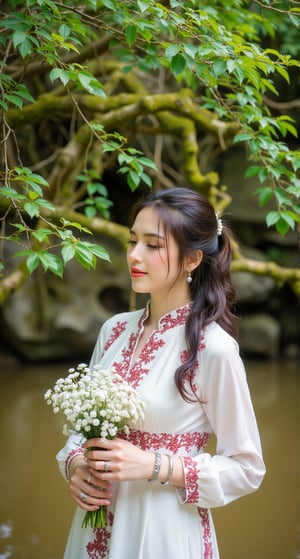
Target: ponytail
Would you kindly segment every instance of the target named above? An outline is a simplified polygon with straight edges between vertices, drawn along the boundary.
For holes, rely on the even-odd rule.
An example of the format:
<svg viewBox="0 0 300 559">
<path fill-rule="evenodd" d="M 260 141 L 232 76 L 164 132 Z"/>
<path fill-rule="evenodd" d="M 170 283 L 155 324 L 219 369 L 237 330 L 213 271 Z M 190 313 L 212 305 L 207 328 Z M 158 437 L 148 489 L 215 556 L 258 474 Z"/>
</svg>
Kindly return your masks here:
<svg viewBox="0 0 300 559">
<path fill-rule="evenodd" d="M 193 388 L 193 372 L 197 362 L 197 355 L 201 345 L 201 338 L 206 327 L 215 320 L 227 333 L 236 338 L 235 316 L 233 310 L 236 299 L 236 294 L 230 273 L 230 267 L 232 256 L 230 231 L 227 225 L 223 223 L 223 230 L 218 239 L 218 249 L 215 258 L 207 259 L 204 255 L 200 266 L 194 274 L 191 289 L 193 304 L 185 326 L 185 331 L 188 359 L 175 371 L 175 383 L 181 395 L 186 401 L 191 402 L 196 398 Z M 188 377 L 190 388 L 189 390 L 185 381 Z"/>
</svg>

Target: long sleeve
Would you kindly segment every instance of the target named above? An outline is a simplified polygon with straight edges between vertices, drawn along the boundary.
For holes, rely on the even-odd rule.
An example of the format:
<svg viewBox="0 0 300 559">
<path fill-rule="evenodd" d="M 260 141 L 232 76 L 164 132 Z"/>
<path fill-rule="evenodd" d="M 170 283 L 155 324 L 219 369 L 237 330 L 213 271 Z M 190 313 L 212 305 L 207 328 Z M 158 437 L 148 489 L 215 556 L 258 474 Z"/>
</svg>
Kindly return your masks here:
<svg viewBox="0 0 300 559">
<path fill-rule="evenodd" d="M 265 468 L 262 456 L 260 440 L 244 367 L 239 355 L 236 342 L 230 336 L 225 335 L 210 343 L 201 355 L 199 370 L 200 397 L 203 404 L 208 421 L 217 438 L 216 454 L 212 456 L 206 452 L 193 457 L 182 457 L 186 486 L 185 490 L 178 489 L 178 494 L 181 502 L 194 503 L 201 507 L 210 508 L 224 505 L 240 497 L 256 490 L 259 486 L 265 473 Z"/>
<path fill-rule="evenodd" d="M 68 471 L 70 462 L 74 456 L 79 455 L 83 453 L 82 445 L 85 440 L 82 435 L 75 432 L 69 436 L 64 447 L 57 453 L 56 458 L 58 465 L 60 471 L 65 480 L 68 481 Z"/>
<path fill-rule="evenodd" d="M 83 450 L 81 446 L 85 440 L 80 433 L 73 432 L 68 438 L 64 447 L 57 453 L 56 458 L 58 465 L 60 471 L 65 480 L 68 481 L 68 471 L 70 462 L 75 455 L 82 454 Z M 89 366 L 93 366 L 98 363 L 100 358 L 104 341 L 106 328 L 105 329 L 106 324 L 101 328 L 92 356 Z"/>
</svg>

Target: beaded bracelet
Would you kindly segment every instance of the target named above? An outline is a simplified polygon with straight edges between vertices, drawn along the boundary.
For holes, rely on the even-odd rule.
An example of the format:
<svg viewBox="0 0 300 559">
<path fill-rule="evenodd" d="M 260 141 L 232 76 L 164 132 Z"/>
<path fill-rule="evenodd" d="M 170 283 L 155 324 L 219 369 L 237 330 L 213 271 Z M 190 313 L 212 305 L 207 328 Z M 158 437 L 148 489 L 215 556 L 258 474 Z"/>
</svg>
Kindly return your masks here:
<svg viewBox="0 0 300 559">
<path fill-rule="evenodd" d="M 161 465 L 161 454 L 157 452 L 155 452 L 155 459 L 154 468 L 152 476 L 153 477 L 147 480 L 152 483 L 156 481 L 158 477 L 160 471 Z"/>
<path fill-rule="evenodd" d="M 173 459 L 171 455 L 167 455 L 167 456 L 169 460 L 169 468 L 168 477 L 166 481 L 165 482 L 161 482 L 162 485 L 168 485 L 172 477 L 173 471 Z"/>
</svg>

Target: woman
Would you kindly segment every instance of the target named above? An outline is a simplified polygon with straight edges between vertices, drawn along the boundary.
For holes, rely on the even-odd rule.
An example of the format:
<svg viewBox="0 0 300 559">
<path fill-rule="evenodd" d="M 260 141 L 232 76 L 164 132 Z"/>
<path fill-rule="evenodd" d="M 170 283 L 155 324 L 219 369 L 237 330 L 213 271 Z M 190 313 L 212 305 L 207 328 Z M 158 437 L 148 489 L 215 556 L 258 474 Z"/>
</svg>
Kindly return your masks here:
<svg viewBox="0 0 300 559">
<path fill-rule="evenodd" d="M 90 364 L 100 363 L 104 369 L 112 367 L 139 391 L 146 404 L 144 423 L 131 429 L 129 437 L 118 437 L 100 445 L 97 438 L 81 443 L 79 435 L 71 436 L 58 458 L 61 471 L 68 481 L 71 495 L 78 505 L 66 548 L 65 559 L 217 559 L 219 555 L 210 509 L 223 505 L 258 489 L 265 472 L 258 431 L 243 366 L 234 337 L 232 306 L 234 302 L 234 293 L 229 270 L 231 258 L 230 235 L 228 228 L 216 215 L 210 203 L 194 191 L 184 188 L 175 188 L 156 193 L 137 203 L 133 209 L 130 222 L 130 238 L 127 257 L 133 290 L 138 293 L 150 293 L 150 299 L 145 309 L 116 315 L 103 325 Z M 94 510 L 103 505 L 108 506 L 108 524 L 102 529 L 80 528 L 85 512 Z M 216 455 L 205 452 L 206 443 L 213 432 L 216 436 Z"/>
</svg>

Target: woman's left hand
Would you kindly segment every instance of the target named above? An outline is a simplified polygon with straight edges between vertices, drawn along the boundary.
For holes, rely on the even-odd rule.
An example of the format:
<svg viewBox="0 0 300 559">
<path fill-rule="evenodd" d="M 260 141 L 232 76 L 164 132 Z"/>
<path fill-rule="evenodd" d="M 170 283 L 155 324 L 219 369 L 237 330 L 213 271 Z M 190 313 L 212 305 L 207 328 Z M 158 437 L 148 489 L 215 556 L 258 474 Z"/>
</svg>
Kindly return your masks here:
<svg viewBox="0 0 300 559">
<path fill-rule="evenodd" d="M 128 441 L 116 437 L 111 440 L 104 440 L 97 438 L 87 440 L 83 446 L 85 449 L 85 459 L 94 476 L 100 480 L 113 481 L 111 480 L 126 481 L 146 479 L 151 478 L 153 471 L 155 456 L 153 452 L 145 451 L 135 446 Z"/>
</svg>

